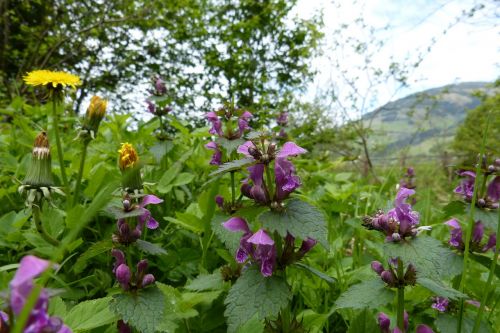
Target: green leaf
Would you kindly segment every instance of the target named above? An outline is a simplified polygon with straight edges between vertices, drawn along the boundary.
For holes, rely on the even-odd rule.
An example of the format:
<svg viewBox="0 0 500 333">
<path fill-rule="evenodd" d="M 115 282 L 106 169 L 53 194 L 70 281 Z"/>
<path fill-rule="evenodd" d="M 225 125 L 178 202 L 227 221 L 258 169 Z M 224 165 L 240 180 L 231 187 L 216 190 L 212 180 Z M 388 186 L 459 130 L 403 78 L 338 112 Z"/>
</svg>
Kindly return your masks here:
<svg viewBox="0 0 500 333">
<path fill-rule="evenodd" d="M 417 281 L 418 284 L 431 291 L 438 296 L 446 297 L 453 300 L 457 300 L 461 298 L 465 298 L 468 296 L 452 288 L 444 285 L 440 282 L 427 278 L 418 278 Z"/>
<path fill-rule="evenodd" d="M 77 274 L 82 272 L 85 268 L 87 264 L 88 260 L 100 254 L 112 250 L 112 244 L 111 240 L 105 240 L 96 243 L 90 246 L 78 259 L 73 267 L 74 272 Z"/>
<path fill-rule="evenodd" d="M 248 166 L 256 162 L 255 161 L 252 157 L 247 157 L 242 159 L 236 160 L 229 162 L 220 165 L 218 169 L 210 173 L 209 176 L 213 176 L 222 174 L 231 171 L 238 170 L 246 166 Z"/>
<path fill-rule="evenodd" d="M 438 329 L 440 333 L 457 333 L 457 328 L 458 318 L 449 314 L 440 314 L 436 320 L 435 324 Z M 472 332 L 474 324 L 474 319 L 470 315 L 466 314 L 463 319 L 462 328 L 462 332 Z M 483 320 L 480 325 L 479 333 L 494 333 L 490 326 Z"/>
<path fill-rule="evenodd" d="M 106 207 L 105 211 L 110 214 L 116 219 L 125 219 L 127 218 L 140 216 L 144 215 L 144 214 L 146 210 L 143 208 L 138 207 L 128 212 L 125 212 L 122 207 L 111 205 L 113 206 L 110 206 Z"/>
<path fill-rule="evenodd" d="M 488 269 L 490 269 L 492 259 L 486 256 L 486 255 L 471 253 L 471 258 L 475 259 L 474 260 Z M 498 265 L 496 265 L 494 274 L 500 279 L 500 266 Z"/>
<path fill-rule="evenodd" d="M 321 279 L 332 285 L 338 282 L 337 281 L 336 279 L 312 267 L 300 262 L 298 262 L 294 264 L 294 265 L 303 269 L 315 275 Z"/>
<path fill-rule="evenodd" d="M 177 212 L 176 214 L 177 218 L 169 217 L 164 217 L 164 219 L 170 222 L 178 225 L 184 228 L 194 232 L 196 233 L 200 233 L 204 231 L 204 225 L 202 220 L 193 214 Z"/>
<path fill-rule="evenodd" d="M 413 239 L 396 243 L 385 243 L 383 247 L 385 256 L 391 258 L 400 257 L 403 261 L 404 265 L 411 263 L 416 267 L 418 277 L 442 278 L 455 276 L 461 273 L 462 269 L 462 259 L 451 250 L 443 246 L 440 241 L 428 236 L 421 235 Z"/>
<path fill-rule="evenodd" d="M 499 218 L 499 209 L 492 211 L 480 209 L 476 207 L 474 210 L 474 218 L 476 221 L 480 220 L 485 226 L 488 229 L 492 231 L 496 231 L 497 229 L 498 222 Z M 468 215 L 470 210 L 470 206 L 468 206 L 466 210 Z"/>
<path fill-rule="evenodd" d="M 288 232 L 297 238 L 304 239 L 308 237 L 312 238 L 316 240 L 328 249 L 327 232 L 326 220 L 322 212 L 315 207 L 306 202 L 296 199 L 292 199 L 287 202 L 283 212 L 267 211 L 258 216 L 258 220 L 262 222 L 263 226 L 273 231 L 277 231 L 281 236 L 285 237 Z"/>
<path fill-rule="evenodd" d="M 443 213 L 440 219 L 440 220 L 444 220 L 452 217 L 455 216 L 463 215 L 465 212 L 465 204 L 461 201 L 452 201 L 442 208 Z"/>
<path fill-rule="evenodd" d="M 376 309 L 387 304 L 388 304 L 394 300 L 395 292 L 385 287 L 384 283 L 380 278 L 370 280 L 362 281 L 361 283 L 353 285 L 346 291 L 342 293 L 335 303 L 334 309 L 350 308 L 355 309 L 362 309 L 367 308 Z"/>
<path fill-rule="evenodd" d="M 245 140 L 240 138 L 238 139 L 233 140 L 229 140 L 225 138 L 218 138 L 214 141 L 218 144 L 217 145 L 222 147 L 226 152 L 228 156 L 234 151 L 241 145 L 246 142 L 245 141 Z"/>
<path fill-rule="evenodd" d="M 218 269 L 214 273 L 210 274 L 201 274 L 193 280 L 187 285 L 186 284 L 185 289 L 192 291 L 220 290 L 223 286 L 223 282 L 221 273 Z"/>
<path fill-rule="evenodd" d="M 347 333 L 370 332 L 379 332 L 380 328 L 375 320 L 375 318 L 371 312 L 365 309 L 359 313 L 350 323 L 349 329 Z"/>
<path fill-rule="evenodd" d="M 87 331 L 99 327 L 110 324 L 117 321 L 119 319 L 110 311 L 109 307 L 112 297 L 107 297 L 98 299 L 81 302 L 74 307 L 62 318 L 64 323 L 70 327 L 75 332 Z"/>
<path fill-rule="evenodd" d="M 153 255 L 166 255 L 167 251 L 160 246 L 161 245 L 150 243 L 150 242 L 139 239 L 135 242 L 135 243 L 139 249 L 143 251 L 149 253 Z"/>
<path fill-rule="evenodd" d="M 241 235 L 244 233 L 240 232 L 232 232 L 225 229 L 222 225 L 222 223 L 228 220 L 230 216 L 219 213 L 215 213 L 211 221 L 212 230 L 219 239 L 221 241 L 222 241 L 227 248 L 229 250 L 230 254 L 234 256 L 236 252 L 239 247 Z"/>
<path fill-rule="evenodd" d="M 121 318 L 124 322 L 133 326 L 143 333 L 154 333 L 162 320 L 165 304 L 165 295 L 155 286 L 140 290 L 135 293 L 125 293 L 114 295 L 110 305 L 111 310 Z"/>
<path fill-rule="evenodd" d="M 170 185 L 175 186 L 180 186 L 188 184 L 192 182 L 195 176 L 195 174 L 182 172 L 183 173 L 178 174 L 176 178 L 174 179 Z"/>
<path fill-rule="evenodd" d="M 228 332 L 235 332 L 244 324 L 257 314 L 257 318 L 261 320 L 268 318 L 276 317 L 280 311 L 286 306 L 291 299 L 292 295 L 286 282 L 282 277 L 275 276 L 267 277 L 263 277 L 257 267 L 253 266 L 244 271 L 242 275 L 231 288 L 225 300 L 226 308 L 225 315 L 228 319 Z"/>
<path fill-rule="evenodd" d="M 265 325 L 264 324 L 263 320 L 259 319 L 257 314 L 256 313 L 253 317 L 240 327 L 237 331 L 237 333 L 260 333 L 264 332 Z"/>
</svg>

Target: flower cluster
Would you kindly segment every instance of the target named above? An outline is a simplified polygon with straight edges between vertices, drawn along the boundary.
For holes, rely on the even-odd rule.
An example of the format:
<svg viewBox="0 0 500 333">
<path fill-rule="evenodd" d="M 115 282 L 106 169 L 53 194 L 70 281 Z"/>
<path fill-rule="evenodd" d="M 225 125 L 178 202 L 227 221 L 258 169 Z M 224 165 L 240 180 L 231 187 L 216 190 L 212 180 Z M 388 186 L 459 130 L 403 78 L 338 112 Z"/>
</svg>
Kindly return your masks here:
<svg viewBox="0 0 500 333">
<path fill-rule="evenodd" d="M 245 132 L 251 129 L 249 122 L 252 117 L 251 113 L 244 110 L 227 107 L 223 107 L 217 111 L 211 111 L 206 114 L 206 119 L 210 122 L 211 126 L 209 133 L 220 138 L 224 138 L 228 140 L 235 140 L 241 138 Z M 214 141 L 212 141 L 205 145 L 206 148 L 215 151 L 209 164 L 216 165 L 220 165 L 223 161 L 222 147 Z"/>
<path fill-rule="evenodd" d="M 243 219 L 239 217 L 233 217 L 222 224 L 224 228 L 232 232 L 243 232 L 242 236 L 240 240 L 240 245 L 235 256 L 237 262 L 242 264 L 249 263 L 256 263 L 260 266 L 260 270 L 263 276 L 271 276 L 277 264 L 282 268 L 287 265 L 299 260 L 317 244 L 316 240 L 309 238 L 303 241 L 299 249 L 297 251 L 294 244 L 295 239 L 289 232 L 285 238 L 284 246 L 281 257 L 277 259 L 277 252 L 275 242 L 263 228 L 254 233 L 250 229 L 248 223 Z"/>
<path fill-rule="evenodd" d="M 50 267 L 50 262 L 31 255 L 22 258 L 19 267 L 9 285 L 10 289 L 10 309 L 14 315 L 13 319 L 20 315 L 34 287 L 34 279 L 39 276 Z M 48 315 L 49 295 L 48 290 L 42 289 L 34 306 L 31 311 L 24 327 L 23 332 L 28 333 L 71 333 L 71 329 L 64 324 L 60 318 Z M 9 332 L 9 326 L 14 326 L 9 322 L 9 318 L 5 312 L 0 311 L 0 328 L 2 332 Z M 7 330 L 3 330 L 5 326 Z"/>
<path fill-rule="evenodd" d="M 445 297 L 437 296 L 435 297 L 433 297 L 433 302 L 431 306 L 434 309 L 440 312 L 446 312 L 448 308 L 449 304 L 449 300 Z"/>
<path fill-rule="evenodd" d="M 396 327 L 391 330 L 390 327 L 391 323 L 390 319 L 386 314 L 382 312 L 378 314 L 377 318 L 381 333 L 403 333 L 407 331 L 409 324 L 409 320 L 407 312 L 405 310 L 404 315 L 404 331 L 397 327 Z M 416 327 L 415 333 L 433 333 L 432 329 L 426 325 L 421 324 Z"/>
<path fill-rule="evenodd" d="M 146 99 L 147 106 L 148 112 L 156 116 L 160 117 L 169 114 L 173 109 L 165 102 L 168 102 L 167 89 L 164 81 L 158 76 L 153 76 L 152 81 L 153 89 L 149 91 L 151 96 Z"/>
<path fill-rule="evenodd" d="M 416 192 L 416 191 L 402 187 L 398 192 L 394 204 L 394 208 L 385 213 L 380 210 L 372 216 L 367 216 L 363 218 L 363 224 L 366 228 L 371 229 L 378 230 L 386 234 L 386 241 L 398 242 L 407 237 L 413 237 L 417 235 L 420 230 L 429 230 L 431 227 L 417 227 L 419 223 L 419 216 L 418 212 L 412 210 L 412 206 L 405 201 Z"/>
<path fill-rule="evenodd" d="M 277 146 L 273 143 L 269 144 L 265 150 L 261 150 L 253 141 L 248 141 L 238 147 L 237 151 L 254 160 L 256 163 L 249 167 L 248 166 L 249 176 L 243 183 L 241 190 L 242 194 L 254 200 L 259 204 L 268 205 L 275 209 L 282 209 L 282 201 L 286 199 L 291 193 L 301 185 L 300 180 L 296 174 L 294 165 L 287 158 L 308 152 L 292 142 L 286 142 L 281 149 L 277 151 Z M 264 180 L 264 174 L 271 164 L 274 159 L 274 185 L 271 179 Z M 272 190 L 273 186 L 275 190 L 273 194 Z"/>
<path fill-rule="evenodd" d="M 146 259 L 141 260 L 137 263 L 135 276 L 132 274 L 131 270 L 127 264 L 125 259 L 125 255 L 122 251 L 117 249 L 112 249 L 112 255 L 115 259 L 113 270 L 116 278 L 123 290 L 128 291 L 133 290 L 137 290 L 145 287 L 154 283 L 155 281 L 153 274 L 146 274 L 148 263 Z"/>
<path fill-rule="evenodd" d="M 415 179 L 415 172 L 413 167 L 409 167 L 403 177 L 400 181 L 399 185 L 401 188 L 414 189 L 416 188 Z"/>
<path fill-rule="evenodd" d="M 475 252 L 481 252 L 483 253 L 491 249 L 494 251 L 496 244 L 496 233 L 490 233 L 487 241 L 483 242 L 484 234 L 484 224 L 480 221 L 476 221 L 474 225 L 469 247 L 470 251 Z M 450 237 L 449 244 L 453 247 L 463 252 L 465 248 L 462 229 L 460 223 L 456 219 L 452 219 L 444 223 L 451 228 L 450 231 Z"/>
<path fill-rule="evenodd" d="M 401 276 L 398 275 L 398 265 L 400 262 L 397 258 L 393 258 L 388 260 L 388 269 L 386 270 L 380 262 L 374 260 L 371 264 L 371 267 L 389 287 L 394 288 L 398 288 L 403 287 L 409 285 L 414 286 L 416 282 L 416 270 L 414 266 L 410 263 L 407 267 L 406 272 Z"/>
<path fill-rule="evenodd" d="M 477 193 L 477 198 L 476 205 L 481 208 L 496 209 L 499 207 L 500 193 L 500 159 L 496 159 L 493 164 L 487 166 L 483 166 L 483 170 L 484 184 L 486 185 L 488 178 L 493 177 L 484 191 L 481 187 L 479 193 Z M 466 202 L 471 202 L 474 194 L 474 185 L 477 176 L 475 172 L 466 170 L 467 171 L 460 171 L 458 176 L 464 177 L 459 185 L 454 190 L 455 193 L 461 195 Z"/>
<path fill-rule="evenodd" d="M 285 127 L 287 127 L 288 123 L 288 112 L 284 111 L 282 113 L 281 111 L 277 118 L 277 123 L 280 128 L 278 135 L 281 138 L 286 138 L 287 136 L 287 135 L 285 131 Z"/>
</svg>

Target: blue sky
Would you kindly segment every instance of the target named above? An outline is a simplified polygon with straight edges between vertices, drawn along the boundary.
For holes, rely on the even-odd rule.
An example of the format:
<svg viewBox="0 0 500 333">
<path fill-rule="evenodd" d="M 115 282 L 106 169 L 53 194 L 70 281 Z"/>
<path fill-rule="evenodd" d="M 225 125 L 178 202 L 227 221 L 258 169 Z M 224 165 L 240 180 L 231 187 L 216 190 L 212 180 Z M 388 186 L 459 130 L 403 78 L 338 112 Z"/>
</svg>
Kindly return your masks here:
<svg viewBox="0 0 500 333">
<path fill-rule="evenodd" d="M 324 54 L 314 61 L 314 67 L 320 71 L 303 98 L 307 100 L 312 98 L 320 91 L 333 83 L 341 93 L 349 91 L 339 78 L 339 73 L 333 64 L 337 59 L 344 70 L 356 76 L 356 56 L 344 50 L 340 52 L 333 45 L 334 40 L 340 37 L 332 34 L 343 22 L 351 26 L 345 30 L 346 35 L 357 37 L 364 36 L 365 32 L 358 28 L 352 26 L 352 22 L 361 15 L 368 25 L 375 28 L 374 36 L 386 43 L 372 59 L 372 64 L 387 69 L 391 57 L 397 61 L 415 58 L 419 51 L 425 50 L 432 42 L 432 38 L 437 39 L 418 68 L 410 73 L 409 78 L 410 87 L 396 91 L 396 84 L 389 82 L 380 85 L 367 104 L 369 109 L 414 92 L 458 82 L 473 81 L 493 81 L 500 76 L 500 26 L 498 20 L 494 21 L 494 15 L 500 13 L 500 6 L 492 0 L 486 3 L 486 8 L 479 10 L 475 16 L 457 21 L 463 11 L 473 8 L 479 2 L 472 0 L 406 0 L 369 0 L 353 2 L 345 1 L 337 1 L 340 6 L 328 0 L 299 0 L 295 15 L 305 18 L 309 17 L 318 10 L 323 9 L 325 41 Z M 360 91 L 368 89 L 368 84 L 361 74 L 355 83 Z M 390 26 L 386 31 L 382 28 L 386 26 Z"/>
</svg>

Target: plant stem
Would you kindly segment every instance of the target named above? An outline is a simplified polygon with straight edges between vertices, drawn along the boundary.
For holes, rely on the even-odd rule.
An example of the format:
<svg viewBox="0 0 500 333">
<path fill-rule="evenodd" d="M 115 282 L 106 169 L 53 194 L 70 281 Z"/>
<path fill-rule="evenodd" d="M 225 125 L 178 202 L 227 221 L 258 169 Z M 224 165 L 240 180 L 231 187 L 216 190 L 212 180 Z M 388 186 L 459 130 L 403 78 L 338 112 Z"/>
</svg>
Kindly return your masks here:
<svg viewBox="0 0 500 333">
<path fill-rule="evenodd" d="M 32 208 L 32 213 L 36 228 L 38 232 L 44 240 L 54 246 L 58 246 L 60 245 L 59 241 L 55 239 L 46 232 L 43 226 L 40 216 L 40 207 L 37 205 L 33 205 Z"/>
<path fill-rule="evenodd" d="M 484 288 L 484 292 L 477 315 L 475 321 L 472 333 L 475 333 L 479 331 L 479 329 L 483 314 L 490 291 L 491 283 L 492 283 L 496 267 L 498 255 L 500 248 L 500 243 L 498 240 L 495 247 L 491 263 L 488 278 L 486 284 Z M 499 222 L 498 220 L 496 235 L 500 235 L 500 213 L 499 215 Z"/>
<path fill-rule="evenodd" d="M 53 122 L 54 132 L 56 140 L 57 150 L 59 163 L 60 165 L 61 175 L 64 187 L 65 187 L 66 191 L 68 191 L 68 181 L 65 170 L 63 155 L 62 147 L 60 138 L 58 122 L 59 124 L 59 121 L 57 111 L 57 105 L 55 97 L 54 96 L 53 103 L 53 109 L 52 107 L 53 115 Z"/>
<path fill-rule="evenodd" d="M 75 190 L 73 196 L 73 206 L 74 206 L 78 203 L 82 178 L 84 169 L 87 152 L 89 141 L 85 141 L 83 144 L 82 149 L 82 154 L 81 156 L 79 170 L 76 182 Z"/>
<path fill-rule="evenodd" d="M 397 325 L 402 332 L 406 331 L 405 330 L 404 325 L 404 285 L 402 285 L 398 287 L 397 292 Z M 399 257 L 398 259 L 397 276 L 399 281 L 402 281 L 404 278 L 404 269 L 402 260 Z"/>
<path fill-rule="evenodd" d="M 231 193 L 232 197 L 231 206 L 232 208 L 235 204 L 235 196 L 236 198 L 235 189 L 235 171 L 231 171 L 230 173 L 231 179 Z"/>
<path fill-rule="evenodd" d="M 462 292 L 464 291 L 465 283 L 467 272 L 469 257 L 470 242 L 473 230 L 475 220 L 474 216 L 476 202 L 478 195 L 479 175 L 481 171 L 482 158 L 483 158 L 486 143 L 486 139 L 489 127 L 490 121 L 491 112 L 488 112 L 485 130 L 484 130 L 482 143 L 480 149 L 479 160 L 476 166 L 476 177 L 474 183 L 474 189 L 470 207 L 469 218 L 468 224 L 466 232 L 464 255 L 463 268 L 459 286 L 459 291 Z M 462 329 L 462 325 L 464 305 L 464 301 L 462 298 L 460 301 L 460 309 L 458 318 L 457 333 L 461 333 Z"/>
<path fill-rule="evenodd" d="M 270 165 L 268 164 L 265 165 L 266 180 L 269 197 L 270 201 L 274 200 L 274 195 L 275 197 L 274 190 L 271 176 Z"/>
</svg>

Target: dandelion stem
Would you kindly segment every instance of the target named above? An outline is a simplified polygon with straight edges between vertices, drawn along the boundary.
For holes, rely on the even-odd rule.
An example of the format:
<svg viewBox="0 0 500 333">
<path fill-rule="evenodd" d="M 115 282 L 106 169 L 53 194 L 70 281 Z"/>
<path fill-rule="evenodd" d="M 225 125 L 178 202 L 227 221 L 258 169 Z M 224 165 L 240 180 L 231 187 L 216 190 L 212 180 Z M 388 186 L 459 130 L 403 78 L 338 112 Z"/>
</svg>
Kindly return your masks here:
<svg viewBox="0 0 500 333">
<path fill-rule="evenodd" d="M 82 149 L 82 154 L 81 156 L 79 170 L 77 178 L 76 183 L 75 189 L 73 197 L 73 206 L 74 206 L 78 203 L 79 197 L 82 178 L 84 169 L 87 152 L 89 141 L 85 141 L 83 144 Z"/>
<path fill-rule="evenodd" d="M 472 333 L 478 332 L 488 297 L 490 293 L 490 289 L 495 273 L 498 255 L 500 248 L 500 242 L 497 241 L 495 246 L 491 264 L 488 277 L 484 291 L 483 296 L 481 300 L 480 305 L 475 321 Z M 498 220 L 496 235 L 500 235 L 500 213 L 499 215 L 499 222 Z"/>
<path fill-rule="evenodd" d="M 60 245 L 59 241 L 55 239 L 47 233 L 43 226 L 40 216 L 40 207 L 37 203 L 32 206 L 32 213 L 36 228 L 38 232 L 43 239 L 49 243 L 54 246 L 58 246 Z M 41 201 L 39 204 L 41 205 Z"/>
<path fill-rule="evenodd" d="M 62 180 L 64 185 L 65 189 L 68 190 L 68 180 L 66 174 L 64 163 L 63 153 L 62 148 L 59 131 L 59 120 L 57 112 L 57 108 L 56 97 L 54 97 L 53 102 L 53 109 L 52 107 L 53 115 L 53 122 L 54 132 L 56 140 L 57 149 L 58 157 L 61 173 Z"/>
<path fill-rule="evenodd" d="M 474 216 L 475 208 L 479 190 L 478 188 L 481 169 L 482 159 L 483 158 L 490 121 L 491 112 L 488 112 L 487 118 L 486 125 L 483 135 L 482 142 L 480 149 L 479 159 L 475 169 L 476 177 L 474 183 L 474 190 L 471 202 L 468 225 L 466 231 L 465 247 L 464 251 L 463 270 L 461 276 L 459 287 L 459 291 L 463 293 L 466 279 L 469 257 L 470 242 L 474 225 L 475 220 Z M 462 325 L 464 305 L 464 301 L 462 298 L 460 301 L 460 309 L 458 318 L 457 333 L 461 333 L 462 329 Z"/>
</svg>

